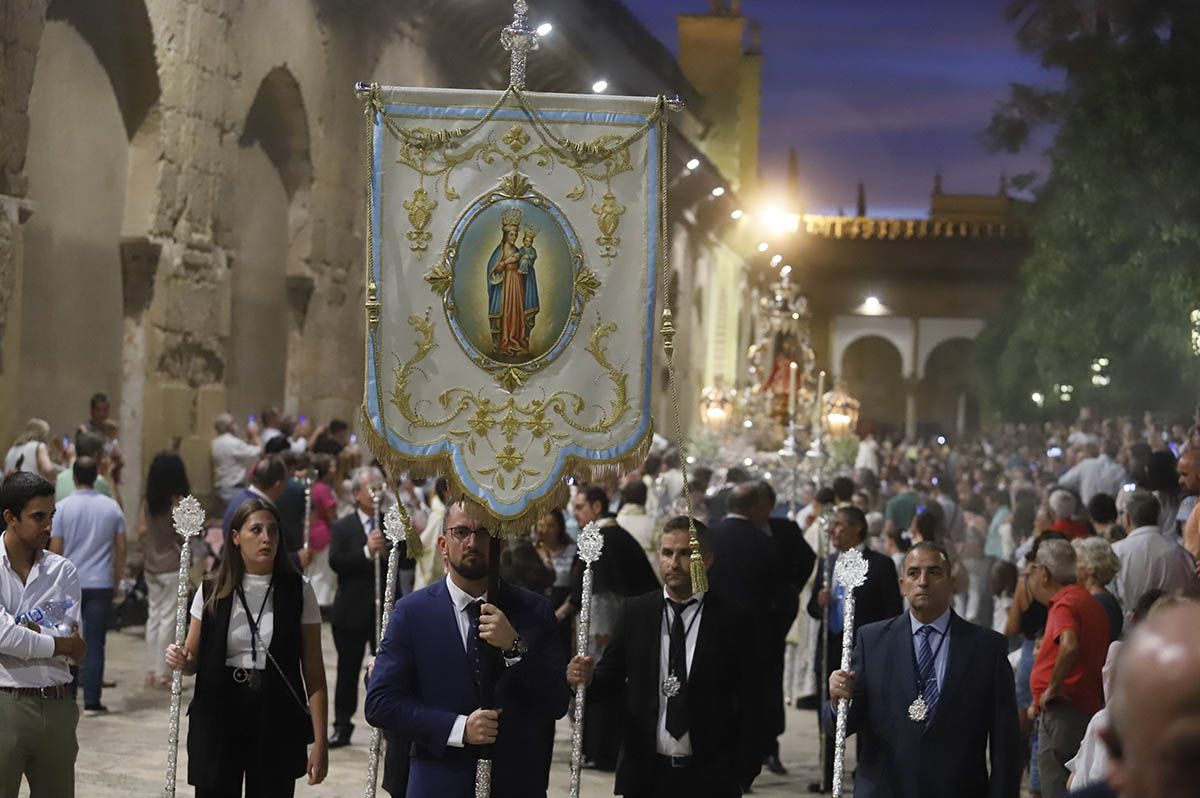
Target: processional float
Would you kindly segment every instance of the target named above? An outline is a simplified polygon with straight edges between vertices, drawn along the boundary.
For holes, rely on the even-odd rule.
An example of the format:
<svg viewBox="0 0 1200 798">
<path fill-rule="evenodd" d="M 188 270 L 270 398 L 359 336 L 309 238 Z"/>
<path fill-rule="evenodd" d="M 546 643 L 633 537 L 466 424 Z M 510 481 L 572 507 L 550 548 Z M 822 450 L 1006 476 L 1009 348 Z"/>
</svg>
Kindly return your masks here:
<svg viewBox="0 0 1200 798">
<path fill-rule="evenodd" d="M 499 537 L 523 537 L 540 515 L 567 502 L 569 479 L 593 480 L 640 466 L 652 444 L 651 379 L 656 332 L 662 332 L 678 439 L 679 421 L 665 232 L 667 115 L 681 104 L 668 98 L 536 93 L 526 90 L 527 55 L 539 46 L 525 0 L 516 0 L 511 24 L 498 33 L 510 57 L 509 85 L 501 91 L 390 87 L 367 81 L 355 86 L 364 104 L 368 214 L 366 245 L 366 382 L 361 420 L 363 438 L 389 473 L 445 477 L 453 498 L 492 532 L 492 554 L 499 551 Z M 490 761 L 485 751 L 478 759 L 476 795 L 490 795 Z M 707 585 L 693 529 L 692 579 L 699 590 Z M 412 525 L 402 519 L 411 553 L 417 542 Z M 375 773 L 371 770 L 365 795 L 375 795 Z M 486 708 L 491 683 L 486 675 L 481 690 Z M 492 556 L 492 586 L 499 557 Z"/>
</svg>

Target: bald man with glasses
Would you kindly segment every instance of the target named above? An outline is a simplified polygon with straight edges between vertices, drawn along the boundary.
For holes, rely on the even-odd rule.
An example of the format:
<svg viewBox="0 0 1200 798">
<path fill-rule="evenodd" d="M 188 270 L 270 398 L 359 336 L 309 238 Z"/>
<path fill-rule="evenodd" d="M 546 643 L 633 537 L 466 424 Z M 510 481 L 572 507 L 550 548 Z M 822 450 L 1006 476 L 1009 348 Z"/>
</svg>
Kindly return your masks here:
<svg viewBox="0 0 1200 798">
<path fill-rule="evenodd" d="M 412 741 L 407 798 L 470 798 L 474 793 L 475 764 L 483 746 L 491 746 L 493 798 L 533 798 L 546 795 L 555 721 L 565 715 L 570 694 L 565 677 L 566 659 L 558 638 L 554 609 L 544 597 L 501 581 L 495 597 L 488 594 L 488 573 L 491 553 L 489 531 L 456 503 L 449 508 L 438 548 L 448 566 L 446 578 L 402 598 L 393 612 L 370 678 L 365 707 L 367 721 L 397 738 Z M 483 706 L 483 682 L 489 670 L 495 674 L 494 708 Z"/>
</svg>

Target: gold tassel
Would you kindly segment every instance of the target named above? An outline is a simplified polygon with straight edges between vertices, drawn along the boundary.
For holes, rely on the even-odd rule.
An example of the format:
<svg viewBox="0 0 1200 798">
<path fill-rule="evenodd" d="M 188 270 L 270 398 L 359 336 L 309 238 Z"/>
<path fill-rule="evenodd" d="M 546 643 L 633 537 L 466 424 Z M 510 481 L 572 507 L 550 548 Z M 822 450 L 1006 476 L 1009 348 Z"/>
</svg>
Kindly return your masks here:
<svg viewBox="0 0 1200 798">
<path fill-rule="evenodd" d="M 695 524 L 695 519 L 689 515 L 689 546 L 691 550 L 690 559 L 690 570 L 693 593 L 708 591 L 708 582 Z"/>
</svg>

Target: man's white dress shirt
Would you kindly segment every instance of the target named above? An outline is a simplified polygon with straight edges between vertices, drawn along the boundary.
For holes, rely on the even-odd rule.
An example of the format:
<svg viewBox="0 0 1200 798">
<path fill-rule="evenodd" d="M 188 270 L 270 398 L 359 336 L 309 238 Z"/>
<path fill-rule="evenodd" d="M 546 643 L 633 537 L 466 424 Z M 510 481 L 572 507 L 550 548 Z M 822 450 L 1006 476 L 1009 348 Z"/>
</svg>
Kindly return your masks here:
<svg viewBox="0 0 1200 798">
<path fill-rule="evenodd" d="M 1130 619 L 1134 606 L 1146 590 L 1156 588 L 1169 592 L 1194 586 L 1196 580 L 1190 557 L 1186 550 L 1174 540 L 1163 535 L 1158 526 L 1143 526 L 1135 529 L 1124 539 L 1113 544 L 1112 549 L 1120 561 L 1120 568 L 1112 584 L 1115 594 L 1125 611 L 1126 623 Z"/>
<path fill-rule="evenodd" d="M 211 453 L 214 477 L 214 489 L 229 489 L 245 484 L 248 467 L 254 463 L 261 453 L 261 448 L 246 442 L 231 433 L 225 433 L 214 438 L 211 444 Z"/>
<path fill-rule="evenodd" d="M 48 551 L 41 551 L 24 583 L 13 569 L 4 540 L 6 533 L 0 533 L 0 686 L 35 688 L 66 684 L 72 679 L 65 657 L 54 657 L 54 638 L 46 631 L 36 632 L 15 622 L 16 615 L 45 605 L 47 601 L 70 599 L 74 604 L 67 612 L 67 624 L 80 624 L 81 586 L 74 565 L 65 558 Z"/>
</svg>

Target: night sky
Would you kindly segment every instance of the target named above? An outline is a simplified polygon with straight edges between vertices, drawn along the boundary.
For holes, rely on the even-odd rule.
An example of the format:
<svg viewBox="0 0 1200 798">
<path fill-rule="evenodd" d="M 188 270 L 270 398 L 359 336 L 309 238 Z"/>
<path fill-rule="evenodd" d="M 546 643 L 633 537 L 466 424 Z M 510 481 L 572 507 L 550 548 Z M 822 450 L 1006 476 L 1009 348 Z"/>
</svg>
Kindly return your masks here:
<svg viewBox="0 0 1200 798">
<path fill-rule="evenodd" d="M 934 172 L 941 166 L 947 193 L 995 193 L 1000 175 L 1046 169 L 1039 151 L 1015 156 L 988 152 L 981 139 L 995 103 L 1006 97 L 1010 82 L 1051 84 L 1055 77 L 1042 69 L 1034 58 L 1017 50 L 1012 28 L 1003 17 L 1004 0 L 744 0 L 741 13 L 762 23 L 763 77 L 762 131 L 760 163 L 763 174 L 782 174 L 789 148 L 796 148 L 800 163 L 802 199 L 807 212 L 835 213 L 840 206 L 853 214 L 857 181 L 865 181 L 869 215 L 923 216 L 927 213 Z M 624 0 L 650 30 L 674 52 L 679 48 L 675 14 L 707 12 L 709 0 Z"/>
</svg>

